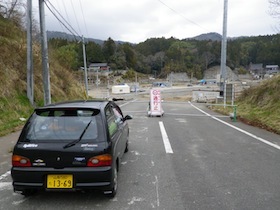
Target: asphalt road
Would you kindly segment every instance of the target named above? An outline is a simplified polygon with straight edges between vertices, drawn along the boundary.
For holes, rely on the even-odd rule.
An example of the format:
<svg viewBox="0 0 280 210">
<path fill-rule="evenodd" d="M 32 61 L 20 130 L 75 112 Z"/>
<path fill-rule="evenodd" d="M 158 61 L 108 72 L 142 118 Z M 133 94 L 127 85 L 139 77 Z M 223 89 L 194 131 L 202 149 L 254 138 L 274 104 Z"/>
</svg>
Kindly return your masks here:
<svg viewBox="0 0 280 210">
<path fill-rule="evenodd" d="M 10 165 L 10 156 L 8 152 L 16 139 L 18 133 L 0 139 L 1 146 L 0 175 L 0 209 L 104 209 L 108 210 L 113 209 L 119 210 L 131 209 L 140 210 L 158 209 L 162 210 L 209 209 L 280 209 L 280 136 L 272 133 L 237 122 L 231 122 L 229 117 L 221 116 L 205 108 L 204 104 L 194 104 L 186 102 L 171 102 L 163 103 L 164 117 L 147 117 L 147 102 L 135 101 L 121 104 L 125 114 L 133 114 L 133 120 L 129 121 L 130 131 L 130 149 L 123 159 L 119 174 L 119 186 L 118 193 L 114 199 L 108 199 L 98 192 L 84 193 L 41 193 L 27 198 L 12 191 L 11 180 L 9 173 Z"/>
</svg>

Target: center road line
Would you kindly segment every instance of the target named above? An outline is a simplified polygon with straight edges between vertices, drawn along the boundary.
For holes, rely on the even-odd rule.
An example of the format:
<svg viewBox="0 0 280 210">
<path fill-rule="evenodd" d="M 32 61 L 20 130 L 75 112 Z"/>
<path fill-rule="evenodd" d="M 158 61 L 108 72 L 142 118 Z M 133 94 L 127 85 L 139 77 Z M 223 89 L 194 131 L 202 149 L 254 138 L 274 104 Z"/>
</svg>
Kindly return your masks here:
<svg viewBox="0 0 280 210">
<path fill-rule="evenodd" d="M 191 106 L 198 110 L 199 111 L 212 118 L 213 119 L 218 121 L 228 126 L 245 134 L 257 140 L 262 142 L 279 150 L 280 150 L 280 146 L 276 144 L 272 143 L 269 141 L 255 135 L 246 131 L 228 123 L 211 115 L 197 107 L 190 102 L 189 102 Z"/>
<path fill-rule="evenodd" d="M 159 124 L 162 136 L 163 142 L 165 147 L 166 153 L 171 153 L 172 155 L 173 151 L 168 137 L 164 126 L 162 121 L 160 121 Z"/>
</svg>

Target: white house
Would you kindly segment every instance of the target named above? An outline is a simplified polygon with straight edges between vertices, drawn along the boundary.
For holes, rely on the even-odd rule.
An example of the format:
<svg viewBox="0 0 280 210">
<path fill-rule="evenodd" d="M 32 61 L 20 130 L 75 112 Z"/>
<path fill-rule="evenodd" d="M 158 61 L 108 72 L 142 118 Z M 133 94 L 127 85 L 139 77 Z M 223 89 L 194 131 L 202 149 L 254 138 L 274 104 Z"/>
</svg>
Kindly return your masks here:
<svg viewBox="0 0 280 210">
<path fill-rule="evenodd" d="M 88 68 L 89 71 L 98 72 L 110 71 L 110 68 L 107 63 L 91 63 Z"/>
<path fill-rule="evenodd" d="M 121 84 L 123 85 L 116 85 L 112 86 L 112 93 L 115 94 L 126 93 L 130 93 L 130 86 L 126 84 Z"/>
<path fill-rule="evenodd" d="M 279 66 L 277 65 L 266 65 L 265 70 L 266 68 L 266 73 L 269 74 L 273 74 L 280 73 Z"/>
</svg>

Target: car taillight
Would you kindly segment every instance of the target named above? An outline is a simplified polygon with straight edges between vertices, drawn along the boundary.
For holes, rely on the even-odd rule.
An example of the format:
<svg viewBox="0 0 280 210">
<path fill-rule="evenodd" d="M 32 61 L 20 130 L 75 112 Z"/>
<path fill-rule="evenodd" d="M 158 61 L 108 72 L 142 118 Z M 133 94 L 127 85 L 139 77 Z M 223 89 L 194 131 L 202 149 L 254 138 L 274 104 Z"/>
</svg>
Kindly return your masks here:
<svg viewBox="0 0 280 210">
<path fill-rule="evenodd" d="M 101 155 L 93 157 L 88 160 L 87 165 L 89 167 L 96 167 L 107 166 L 111 166 L 112 162 L 112 156 L 108 154 L 103 154 L 105 155 Z"/>
<path fill-rule="evenodd" d="M 17 155 L 13 155 L 12 158 L 12 166 L 19 167 L 30 167 L 31 165 L 31 163 L 29 159 L 25 157 Z"/>
</svg>

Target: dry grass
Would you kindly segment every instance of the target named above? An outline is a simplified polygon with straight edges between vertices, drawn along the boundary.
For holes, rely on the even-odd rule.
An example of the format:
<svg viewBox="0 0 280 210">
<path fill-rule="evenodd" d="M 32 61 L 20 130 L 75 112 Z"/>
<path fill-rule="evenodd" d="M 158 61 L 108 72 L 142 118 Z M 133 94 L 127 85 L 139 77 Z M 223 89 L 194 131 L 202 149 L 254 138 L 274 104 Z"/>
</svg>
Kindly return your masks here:
<svg viewBox="0 0 280 210">
<path fill-rule="evenodd" d="M 1 25 L 0 36 L 0 85 L 1 90 L 0 97 L 0 106 L 1 110 L 0 115 L 0 136 L 21 128 L 24 122 L 23 122 L 18 119 L 22 117 L 26 118 L 29 116 L 33 109 L 26 96 L 26 73 L 27 69 L 26 64 L 27 63 L 26 58 L 26 41 L 25 34 L 11 23 L 0 17 L 0 27 Z M 80 99 L 84 97 L 82 85 L 79 84 L 73 72 L 64 68 L 53 61 L 51 55 L 49 59 L 50 63 L 50 72 L 51 88 L 52 102 L 74 99 Z M 38 44 L 34 44 L 33 48 L 34 82 L 34 99 L 37 106 L 40 106 L 44 104 L 42 77 L 42 69 L 40 47 Z"/>
<path fill-rule="evenodd" d="M 280 134 L 280 74 L 270 79 L 264 81 L 258 86 L 253 87 L 246 90 L 241 94 L 236 102 L 237 108 L 237 115 L 238 119 L 248 124 L 260 127 L 273 132 Z M 215 110 L 225 114 L 232 112 L 232 109 L 225 109 L 221 107 L 215 107 Z"/>
<path fill-rule="evenodd" d="M 270 79 L 263 81 L 259 86 L 246 90 L 239 98 L 237 102 L 240 117 L 245 120 L 252 124 L 255 124 L 280 134 L 280 74 Z"/>
</svg>

